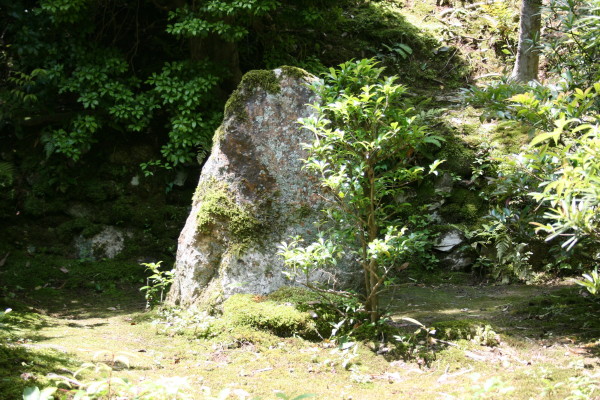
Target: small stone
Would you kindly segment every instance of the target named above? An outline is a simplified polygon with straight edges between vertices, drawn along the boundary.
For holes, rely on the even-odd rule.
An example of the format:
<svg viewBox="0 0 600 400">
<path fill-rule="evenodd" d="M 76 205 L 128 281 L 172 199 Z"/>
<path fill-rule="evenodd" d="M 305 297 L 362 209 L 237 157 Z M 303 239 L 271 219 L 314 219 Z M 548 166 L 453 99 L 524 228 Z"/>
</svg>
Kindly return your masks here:
<svg viewBox="0 0 600 400">
<path fill-rule="evenodd" d="M 434 249 L 440 251 L 444 252 L 448 252 L 457 246 L 463 243 L 464 239 L 460 231 L 456 230 L 451 230 L 441 235 L 434 247 Z"/>
<path fill-rule="evenodd" d="M 75 239 L 75 245 L 79 258 L 84 259 L 92 259 L 92 260 L 104 258 L 113 259 L 123 251 L 124 249 L 126 233 L 112 226 L 106 226 L 101 232 L 90 238 L 86 238 L 82 235 Z"/>
</svg>

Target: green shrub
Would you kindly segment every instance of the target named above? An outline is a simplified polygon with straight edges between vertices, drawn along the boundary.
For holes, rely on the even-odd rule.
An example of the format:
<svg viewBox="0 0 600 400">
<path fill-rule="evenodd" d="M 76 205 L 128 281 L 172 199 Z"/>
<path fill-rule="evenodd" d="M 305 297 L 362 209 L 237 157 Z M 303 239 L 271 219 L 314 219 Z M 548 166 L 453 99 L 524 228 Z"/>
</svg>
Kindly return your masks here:
<svg viewBox="0 0 600 400">
<path fill-rule="evenodd" d="M 379 294 L 390 282 L 389 275 L 398 260 L 408 255 L 415 246 L 422 246 L 423 236 L 408 233 L 407 221 L 398 219 L 386 200 L 406 195 L 406 187 L 434 171 L 441 161 L 436 160 L 430 165 L 418 165 L 424 149 L 433 146 L 441 147 L 442 138 L 428 132 L 425 126 L 416 122 L 414 109 L 408 106 L 403 97 L 407 87 L 395 84 L 396 77 L 383 78 L 383 71 L 374 60 L 365 59 L 341 64 L 338 70 L 333 69 L 311 87 L 321 100 L 315 105 L 316 115 L 302 120 L 301 124 L 315 140 L 305 145 L 308 155 L 304 166 L 318 178 L 328 200 L 322 214 L 322 226 L 330 227 L 316 241 L 305 246 L 301 237 L 293 237 L 279 245 L 280 252 L 288 269 L 286 273 L 290 278 L 299 277 L 315 290 L 321 291 L 310 283 L 310 277 L 317 268 L 337 268 L 338 260 L 352 255 L 365 277 L 364 293 L 363 297 L 350 293 L 339 293 L 344 297 L 353 297 L 360 301 L 363 310 L 369 314 L 372 323 L 376 323 L 382 315 L 382 308 L 379 303 Z"/>
</svg>

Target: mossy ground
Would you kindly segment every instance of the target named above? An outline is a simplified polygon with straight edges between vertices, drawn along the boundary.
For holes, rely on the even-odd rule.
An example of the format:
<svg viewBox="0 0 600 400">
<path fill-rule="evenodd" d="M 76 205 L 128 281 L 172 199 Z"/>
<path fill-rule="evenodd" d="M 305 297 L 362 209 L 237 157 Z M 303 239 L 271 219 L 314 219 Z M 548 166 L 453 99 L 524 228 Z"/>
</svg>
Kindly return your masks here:
<svg viewBox="0 0 600 400">
<path fill-rule="evenodd" d="M 289 394 L 314 393 L 318 399 L 396 399 L 401 398 L 428 399 L 471 399 L 495 378 L 499 382 L 486 397 L 497 399 L 534 399 L 565 398 L 576 385 L 574 378 L 584 387 L 585 377 L 597 377 L 599 326 L 597 322 L 598 305 L 580 296 L 578 289 L 566 286 L 480 286 L 446 284 L 428 285 L 406 284 L 396 288 L 387 300 L 392 308 L 392 317 L 396 321 L 405 316 L 416 318 L 428 326 L 465 328 L 487 324 L 499 335 L 500 343 L 492 347 L 455 336 L 447 337 L 455 346 L 439 347 L 429 366 L 376 353 L 373 342 L 361 344 L 349 370 L 343 367 L 344 358 L 329 341 L 308 341 L 294 337 L 279 337 L 267 332 L 249 329 L 226 332 L 209 339 L 199 339 L 189 335 L 158 334 L 159 329 L 151 322 L 156 315 L 143 312 L 144 302 L 139 293 L 131 292 L 117 299 L 95 292 L 57 291 L 49 302 L 34 291 L 22 297 L 26 302 L 10 303 L 15 309 L 0 331 L 3 342 L 0 360 L 2 393 L 16 394 L 16 399 L 24 386 L 32 384 L 44 385 L 48 383 L 47 374 L 52 372 L 67 375 L 83 362 L 93 361 L 96 352 L 107 351 L 98 359 L 107 361 L 114 355 L 125 355 L 130 361 L 130 368 L 119 368 L 115 374 L 137 382 L 167 376 L 187 377 L 194 394 L 203 385 L 219 390 L 226 387 L 240 389 L 264 399 L 274 398 L 277 390 Z M 502 394 L 498 387 L 514 387 L 513 391 Z"/>
</svg>

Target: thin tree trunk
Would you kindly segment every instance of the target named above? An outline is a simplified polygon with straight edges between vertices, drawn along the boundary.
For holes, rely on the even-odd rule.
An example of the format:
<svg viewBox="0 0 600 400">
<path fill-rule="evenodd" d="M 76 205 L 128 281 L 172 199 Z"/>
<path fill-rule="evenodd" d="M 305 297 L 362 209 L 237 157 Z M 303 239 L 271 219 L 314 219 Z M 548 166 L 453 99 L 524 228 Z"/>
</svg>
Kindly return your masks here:
<svg viewBox="0 0 600 400">
<path fill-rule="evenodd" d="M 542 0 L 523 0 L 520 15 L 520 22 L 519 41 L 516 60 L 513 71 L 511 75 L 511 79 L 518 82 L 528 82 L 533 80 L 537 80 L 539 64 L 539 51 L 537 47 L 537 43 L 539 39 L 541 30 L 541 10 Z"/>
<path fill-rule="evenodd" d="M 367 295 L 369 299 L 367 306 L 372 322 L 377 322 L 379 318 L 379 304 L 378 294 L 373 292 L 377 290 L 378 278 L 378 263 L 376 259 L 371 259 L 368 264 L 369 272 L 369 288 Z M 369 165 L 367 176 L 369 184 L 368 190 L 369 200 L 368 231 L 369 243 L 373 242 L 378 237 L 378 227 L 376 222 L 375 197 L 375 174 L 374 165 Z"/>
</svg>

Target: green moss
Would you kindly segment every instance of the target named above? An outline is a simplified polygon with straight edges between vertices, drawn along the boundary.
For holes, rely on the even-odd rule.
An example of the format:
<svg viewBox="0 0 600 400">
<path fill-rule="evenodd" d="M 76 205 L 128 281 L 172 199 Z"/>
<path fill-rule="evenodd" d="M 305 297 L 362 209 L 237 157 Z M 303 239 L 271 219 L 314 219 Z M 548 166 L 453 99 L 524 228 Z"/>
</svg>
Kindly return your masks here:
<svg viewBox="0 0 600 400">
<path fill-rule="evenodd" d="M 37 197 L 30 193 L 25 199 L 23 206 L 23 210 L 25 214 L 37 217 L 43 216 L 49 214 L 62 212 L 64 209 L 64 202 L 59 199 L 50 199 Z"/>
<path fill-rule="evenodd" d="M 485 325 L 485 322 L 473 319 L 459 319 L 457 320 L 441 321 L 433 323 L 433 326 L 436 330 L 436 337 L 447 340 L 470 339 L 475 333 L 477 328 Z"/>
<path fill-rule="evenodd" d="M 110 181 L 106 182 L 100 181 L 90 181 L 83 186 L 79 197 L 83 200 L 86 200 L 95 203 L 100 203 L 110 199 L 114 199 L 117 194 L 117 190 L 114 184 Z"/>
<path fill-rule="evenodd" d="M 447 138 L 445 143 L 443 144 L 442 148 L 436 156 L 436 158 L 446 160 L 442 165 L 443 169 L 448 170 L 459 175 L 464 178 L 470 177 L 472 172 L 471 168 L 475 160 L 475 153 L 463 143 L 452 135 L 451 137 Z"/>
<path fill-rule="evenodd" d="M 596 317 L 600 312 L 600 303 L 581 296 L 579 288 L 572 287 L 554 291 L 551 296 L 546 295 L 533 297 L 524 303 L 515 305 L 512 311 L 514 315 L 523 317 L 533 325 L 530 331 L 541 331 L 542 335 L 550 331 L 555 335 L 563 334 L 581 338 L 600 338 L 600 319 Z"/>
<path fill-rule="evenodd" d="M 309 313 L 300 311 L 291 305 L 279 304 L 273 301 L 265 300 L 253 295 L 237 294 L 226 300 L 223 304 L 223 319 L 235 326 L 244 326 L 267 331 L 282 337 L 288 337 L 296 334 L 304 337 L 316 335 L 316 327 Z"/>
<path fill-rule="evenodd" d="M 209 233 L 216 222 L 224 222 L 229 238 L 237 244 L 244 248 L 256 241 L 260 237 L 264 230 L 264 226 L 254 217 L 249 207 L 246 208 L 239 205 L 234 201 L 232 193 L 228 189 L 226 185 L 220 184 L 213 180 L 210 180 L 199 186 L 195 196 L 197 201 L 201 202 L 197 216 L 197 231 L 203 233 Z"/>
<path fill-rule="evenodd" d="M 284 286 L 269 294 L 267 297 L 270 300 L 279 303 L 290 303 L 294 305 L 301 305 L 323 300 L 324 299 L 315 292 L 305 288 L 299 287 L 288 286 Z"/>
<path fill-rule="evenodd" d="M 448 203 L 442 207 L 441 212 L 446 220 L 451 223 L 463 223 L 472 224 L 476 222 L 487 210 L 485 205 L 483 199 L 479 197 L 478 193 L 474 191 L 466 189 L 454 189 L 448 201 Z"/>
<path fill-rule="evenodd" d="M 222 324 L 217 336 L 212 340 L 221 343 L 225 343 L 227 348 L 237 348 L 251 344 L 260 348 L 265 349 L 275 346 L 281 341 L 280 337 L 269 332 L 242 325 L 234 326 L 226 324 Z M 213 328 L 219 328 L 218 322 Z"/>
<path fill-rule="evenodd" d="M 45 376 L 50 372 L 59 371 L 68 367 L 72 368 L 77 367 L 75 363 L 67 358 L 66 354 L 55 350 L 47 349 L 28 349 L 16 345 L 0 344 L 0 377 L 0 392 L 3 399 L 18 399 L 22 398 L 23 388 L 34 385 L 39 387 L 52 386 L 52 382 Z M 22 378 L 26 374 L 35 377 L 35 383 Z M 5 340 L 0 335 L 0 340 Z"/>
<path fill-rule="evenodd" d="M 245 106 L 248 100 L 256 88 L 262 88 L 267 92 L 273 94 L 279 93 L 281 89 L 277 78 L 274 71 L 270 70 L 253 70 L 244 75 L 241 82 L 236 90 L 232 93 L 225 106 L 225 118 L 231 115 L 233 115 L 242 120 L 246 120 L 248 116 L 245 110 Z"/>
<path fill-rule="evenodd" d="M 279 68 L 282 70 L 282 71 L 284 75 L 298 79 L 306 79 L 310 77 L 311 76 L 308 72 L 303 69 L 297 67 L 289 66 L 283 66 Z"/>
<path fill-rule="evenodd" d="M 218 143 L 221 139 L 224 133 L 222 125 L 217 128 L 213 137 L 213 143 Z"/>
<path fill-rule="evenodd" d="M 89 218 L 74 218 L 63 223 L 59 225 L 56 231 L 59 239 L 63 242 L 68 243 L 73 240 L 75 236 L 81 234 L 85 237 L 90 237 L 98 233 L 102 230 L 102 226 L 92 223 Z"/>
<path fill-rule="evenodd" d="M 518 153 L 529 143 L 532 138 L 530 134 L 530 129 L 529 127 L 512 122 L 510 123 L 498 124 L 495 131 L 491 137 L 494 144 L 498 145 L 502 152 L 507 153 Z"/>
</svg>

